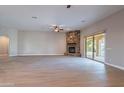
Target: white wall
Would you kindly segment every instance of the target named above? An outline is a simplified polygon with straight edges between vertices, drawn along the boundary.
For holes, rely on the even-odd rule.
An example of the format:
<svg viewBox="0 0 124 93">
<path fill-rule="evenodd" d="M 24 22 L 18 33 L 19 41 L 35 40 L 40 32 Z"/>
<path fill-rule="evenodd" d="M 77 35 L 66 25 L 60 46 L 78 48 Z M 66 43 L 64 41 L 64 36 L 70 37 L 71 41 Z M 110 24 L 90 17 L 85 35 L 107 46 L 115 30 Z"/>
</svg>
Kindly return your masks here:
<svg viewBox="0 0 124 93">
<path fill-rule="evenodd" d="M 16 56 L 17 54 L 17 38 L 18 40 L 17 36 L 17 32 L 19 32 L 15 29 L 1 28 L 0 29 L 0 36 L 5 36 L 9 38 L 9 56 Z"/>
<path fill-rule="evenodd" d="M 48 32 L 47 32 L 31 31 L 19 31 L 18 34 L 18 54 L 21 55 L 63 55 L 65 51 L 66 47 L 66 42 L 65 33 Z"/>
<path fill-rule="evenodd" d="M 99 22 L 83 30 L 82 29 L 81 36 L 81 47 L 83 46 L 84 42 L 83 39 L 84 41 L 84 36 L 89 35 L 96 32 L 106 30 L 106 51 L 105 49 L 106 53 L 106 62 L 113 65 L 121 67 L 124 67 L 124 10 L 123 10 L 119 12 Z M 81 51 L 82 54 L 84 54 L 84 50 L 82 47 Z"/>
</svg>

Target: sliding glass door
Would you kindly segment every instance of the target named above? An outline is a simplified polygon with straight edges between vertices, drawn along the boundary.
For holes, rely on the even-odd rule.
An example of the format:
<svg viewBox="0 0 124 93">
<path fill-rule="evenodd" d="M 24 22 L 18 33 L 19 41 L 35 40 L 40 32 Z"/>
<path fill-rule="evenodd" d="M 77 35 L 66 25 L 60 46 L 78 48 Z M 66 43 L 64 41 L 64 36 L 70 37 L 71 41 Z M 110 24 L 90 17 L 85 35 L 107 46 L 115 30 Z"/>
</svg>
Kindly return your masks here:
<svg viewBox="0 0 124 93">
<path fill-rule="evenodd" d="M 105 52 L 105 35 L 103 34 L 97 34 L 99 35 L 94 35 L 94 59 L 100 61 L 104 62 Z"/>
<path fill-rule="evenodd" d="M 103 33 L 101 34 L 99 34 L 86 37 L 86 57 L 91 59 L 100 61 L 104 62 L 105 56 L 105 34 Z"/>
<path fill-rule="evenodd" d="M 90 36 L 86 38 L 86 56 L 87 58 L 91 58 L 92 60 L 93 56 L 93 36 Z"/>
</svg>

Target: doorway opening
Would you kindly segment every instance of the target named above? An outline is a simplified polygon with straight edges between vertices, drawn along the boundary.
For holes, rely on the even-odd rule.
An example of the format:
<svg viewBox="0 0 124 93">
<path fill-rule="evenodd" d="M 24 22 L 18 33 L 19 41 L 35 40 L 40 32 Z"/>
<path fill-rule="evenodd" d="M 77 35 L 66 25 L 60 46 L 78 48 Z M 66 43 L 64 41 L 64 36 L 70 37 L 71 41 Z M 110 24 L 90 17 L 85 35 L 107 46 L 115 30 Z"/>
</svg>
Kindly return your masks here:
<svg viewBox="0 0 124 93">
<path fill-rule="evenodd" d="M 9 54 L 9 38 L 5 36 L 0 36 L 0 56 L 4 57 L 2 56 L 8 56 Z"/>
<path fill-rule="evenodd" d="M 86 44 L 85 49 L 85 53 L 86 57 L 94 60 L 104 62 L 105 60 L 105 33 L 99 33 L 101 34 L 90 35 L 92 36 L 87 36 L 85 40 L 85 46 Z"/>
</svg>

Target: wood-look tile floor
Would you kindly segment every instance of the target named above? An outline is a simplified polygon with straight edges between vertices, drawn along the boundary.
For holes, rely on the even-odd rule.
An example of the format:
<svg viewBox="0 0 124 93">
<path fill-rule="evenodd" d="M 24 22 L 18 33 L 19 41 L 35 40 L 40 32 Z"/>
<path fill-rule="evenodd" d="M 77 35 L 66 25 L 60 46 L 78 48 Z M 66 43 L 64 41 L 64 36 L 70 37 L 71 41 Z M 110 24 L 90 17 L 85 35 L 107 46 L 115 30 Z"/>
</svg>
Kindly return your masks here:
<svg viewBox="0 0 124 93">
<path fill-rule="evenodd" d="M 124 71 L 105 65 L 101 63 L 100 63 L 90 60 L 77 57 L 59 56 L 28 56 L 24 57 L 12 57 L 8 58 L 4 57 L 0 58 L 0 86 L 12 86 L 35 87 L 87 87 L 94 86 L 92 87 L 111 86 L 124 86 Z"/>
</svg>

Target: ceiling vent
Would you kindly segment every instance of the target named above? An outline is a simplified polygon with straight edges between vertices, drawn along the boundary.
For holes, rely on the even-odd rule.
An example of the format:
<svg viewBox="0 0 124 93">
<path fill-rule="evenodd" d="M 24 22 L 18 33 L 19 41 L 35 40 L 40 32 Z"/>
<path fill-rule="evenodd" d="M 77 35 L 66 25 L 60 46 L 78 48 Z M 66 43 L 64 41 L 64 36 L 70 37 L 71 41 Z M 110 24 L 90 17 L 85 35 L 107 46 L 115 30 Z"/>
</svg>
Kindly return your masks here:
<svg viewBox="0 0 124 93">
<path fill-rule="evenodd" d="M 70 8 L 71 6 L 72 5 L 67 5 L 67 8 Z"/>
</svg>

